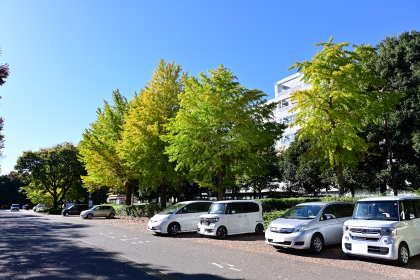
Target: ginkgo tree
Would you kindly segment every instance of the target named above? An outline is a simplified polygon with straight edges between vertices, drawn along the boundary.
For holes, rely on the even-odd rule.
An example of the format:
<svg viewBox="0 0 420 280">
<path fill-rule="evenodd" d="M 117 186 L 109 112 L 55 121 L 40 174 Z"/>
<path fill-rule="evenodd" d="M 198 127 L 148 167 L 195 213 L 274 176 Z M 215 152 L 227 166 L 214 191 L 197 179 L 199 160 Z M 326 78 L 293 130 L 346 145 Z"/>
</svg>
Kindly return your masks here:
<svg viewBox="0 0 420 280">
<path fill-rule="evenodd" d="M 183 79 L 185 90 L 179 94 L 180 109 L 175 118 L 171 120 L 167 127 L 168 135 L 160 137 L 170 144 L 166 149 L 171 161 L 176 163 L 176 169 L 188 170 L 189 174 L 202 186 L 210 188 L 218 193 L 218 200 L 222 200 L 225 186 L 233 185 L 236 175 L 254 174 L 254 170 L 266 164 L 261 152 L 274 145 L 275 141 L 280 139 L 285 126 L 274 121 L 273 113 L 276 103 L 268 103 L 263 99 L 266 95 L 262 91 L 255 89 L 248 89 L 240 85 L 233 73 L 221 65 L 217 70 L 208 70 L 208 75 L 200 73 L 198 78 L 193 76 Z"/>
<path fill-rule="evenodd" d="M 112 92 L 112 105 L 105 100 L 103 109 L 97 108 L 97 120 L 89 125 L 91 126 L 83 132 L 83 139 L 79 144 L 80 155 L 79 160 L 84 163 L 87 171 L 87 175 L 82 177 L 84 185 L 91 190 L 99 189 L 106 186 L 116 191 L 120 188 L 125 189 L 126 199 L 126 205 L 130 205 L 132 190 L 138 182 L 134 177 L 135 170 L 131 169 L 118 154 L 117 147 L 118 142 L 122 137 L 124 118 L 127 114 L 129 110 L 129 103 L 125 97 L 117 90 Z"/>
<path fill-rule="evenodd" d="M 136 175 L 140 182 L 140 188 L 160 187 L 161 195 L 161 206 L 166 208 L 166 196 L 168 184 L 178 178 L 178 173 L 176 173 L 174 164 L 169 162 L 169 157 L 164 153 L 168 143 L 164 142 L 160 137 L 167 134 L 166 125 L 170 119 L 175 117 L 179 109 L 178 96 L 183 90 L 182 77 L 186 77 L 186 74 L 182 74 L 182 69 L 180 65 L 173 62 L 167 64 L 162 58 L 154 71 L 152 79 L 141 90 L 139 95 L 135 95 L 131 103 L 130 111 L 125 120 L 123 137 L 118 146 L 119 154 L 126 164 L 130 169 L 137 170 Z"/>
<path fill-rule="evenodd" d="M 369 143 L 358 134 L 366 128 L 367 123 L 375 122 L 379 117 L 398 103 L 398 99 L 402 97 L 402 93 L 392 93 L 376 90 L 383 82 L 365 68 L 363 62 L 376 54 L 376 48 L 366 45 L 353 45 L 353 50 L 348 50 L 349 42 L 334 45 L 332 36 L 328 42 L 315 44 L 324 48 L 316 54 L 311 61 L 297 62 L 288 70 L 295 68 L 304 75 L 302 79 L 306 83 L 312 85 L 311 89 L 293 92 L 291 96 L 291 101 L 297 101 L 297 106 L 291 109 L 291 112 L 298 112 L 294 124 L 301 127 L 299 137 L 307 136 L 313 145 L 313 149 L 308 152 L 312 155 L 321 158 L 324 162 L 323 168 L 336 167 L 337 183 L 340 196 L 344 191 L 343 171 L 345 167 L 353 167 L 363 159 L 368 150 Z"/>
</svg>

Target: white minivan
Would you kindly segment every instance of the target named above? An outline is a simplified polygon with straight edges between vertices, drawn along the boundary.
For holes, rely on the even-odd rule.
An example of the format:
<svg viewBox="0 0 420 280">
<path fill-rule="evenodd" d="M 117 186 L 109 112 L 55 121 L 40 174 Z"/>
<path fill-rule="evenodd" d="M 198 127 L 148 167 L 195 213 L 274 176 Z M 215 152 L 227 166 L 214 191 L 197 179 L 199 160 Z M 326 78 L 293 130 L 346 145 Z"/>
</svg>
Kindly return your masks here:
<svg viewBox="0 0 420 280">
<path fill-rule="evenodd" d="M 342 250 L 349 256 L 356 255 L 366 257 L 394 260 L 400 265 L 407 265 L 409 257 L 420 254 L 420 197 L 389 196 L 387 197 L 377 197 L 362 199 L 358 201 L 352 219 L 345 222 L 343 227 Z"/>
<path fill-rule="evenodd" d="M 208 213 L 200 217 L 200 221 L 197 226 L 197 233 L 208 236 L 215 236 L 222 239 L 229 235 L 247 233 L 251 233 L 262 234 L 264 231 L 264 224 L 262 212 L 262 204 L 260 201 L 244 200 L 233 200 L 231 201 L 219 201 L 213 203 Z"/>
<path fill-rule="evenodd" d="M 182 231 L 195 230 L 197 223 L 200 219 L 200 215 L 207 213 L 212 203 L 211 201 L 186 201 L 184 202 L 177 203 L 165 209 L 156 215 L 151 218 L 148 223 L 147 230 L 152 231 L 158 234 L 163 233 L 167 233 L 170 235 L 175 235 Z"/>
</svg>

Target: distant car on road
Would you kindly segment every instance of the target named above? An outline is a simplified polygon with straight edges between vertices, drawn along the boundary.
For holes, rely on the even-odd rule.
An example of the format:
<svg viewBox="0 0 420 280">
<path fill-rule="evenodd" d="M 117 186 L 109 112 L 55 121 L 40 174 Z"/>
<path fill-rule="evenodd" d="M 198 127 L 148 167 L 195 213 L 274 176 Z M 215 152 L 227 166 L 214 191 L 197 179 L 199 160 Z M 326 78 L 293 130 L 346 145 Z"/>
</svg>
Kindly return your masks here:
<svg viewBox="0 0 420 280">
<path fill-rule="evenodd" d="M 36 205 L 33 209 L 34 213 L 35 212 L 38 210 L 48 209 L 47 208 L 47 203 L 40 203 Z"/>
<path fill-rule="evenodd" d="M 33 209 L 36 204 L 30 203 L 26 204 L 23 206 L 23 209 L 28 210 Z"/>
<path fill-rule="evenodd" d="M 62 214 L 63 216 L 76 215 L 80 215 L 81 212 L 89 209 L 89 206 L 86 204 L 77 204 L 73 205 L 68 208 L 62 210 Z"/>
<path fill-rule="evenodd" d="M 19 204 L 12 204 L 10 210 L 11 211 L 19 211 Z"/>
<path fill-rule="evenodd" d="M 95 206 L 88 210 L 83 211 L 80 213 L 80 217 L 83 219 L 91 219 L 94 217 L 102 217 L 109 218 L 111 219 L 115 217 L 115 211 L 113 207 L 109 205 L 97 205 L 99 206 Z"/>
</svg>

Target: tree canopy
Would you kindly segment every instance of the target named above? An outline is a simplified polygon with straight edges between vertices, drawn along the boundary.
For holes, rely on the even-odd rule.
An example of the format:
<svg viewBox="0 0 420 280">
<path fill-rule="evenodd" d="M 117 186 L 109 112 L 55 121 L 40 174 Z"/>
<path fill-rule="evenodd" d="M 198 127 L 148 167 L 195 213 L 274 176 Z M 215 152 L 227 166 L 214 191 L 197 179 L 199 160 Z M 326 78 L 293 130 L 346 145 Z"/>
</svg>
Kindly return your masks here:
<svg viewBox="0 0 420 280">
<path fill-rule="evenodd" d="M 25 151 L 22 156 L 18 158 L 17 163 L 14 168 L 17 170 L 19 178 L 29 185 L 24 188 L 30 197 L 32 193 L 48 193 L 52 198 L 54 207 L 57 208 L 66 198 L 66 194 L 69 189 L 79 187 L 82 183 L 81 178 L 86 172 L 82 163 L 78 161 L 79 150 L 72 143 L 63 143 L 49 148 L 45 148 L 35 152 L 31 151 Z"/>
<path fill-rule="evenodd" d="M 1 86 L 5 83 L 5 79 L 9 76 L 9 66 L 6 62 L 6 64 L 0 64 L 0 86 Z M 0 116 L 0 160 L 2 156 L 2 151 L 1 151 L 4 147 L 4 136 L 1 132 L 2 131 L 4 126 L 4 121 Z M 0 47 L 0 58 L 2 53 Z M 0 98 L 1 100 L 1 95 Z M 0 170 L 1 172 L 1 167 Z"/>
<path fill-rule="evenodd" d="M 126 195 L 126 204 L 130 206 L 132 189 L 138 182 L 133 178 L 134 170 L 127 166 L 124 161 L 119 155 L 117 149 L 118 141 L 122 140 L 123 126 L 125 122 L 124 118 L 128 114 L 129 108 L 129 104 L 126 98 L 120 94 L 118 89 L 112 92 L 112 105 L 105 101 L 103 109 L 97 108 L 97 120 L 90 124 L 90 128 L 86 129 L 79 144 L 80 155 L 79 160 L 86 165 L 87 175 L 82 177 L 84 185 L 90 190 L 99 189 L 106 186 L 116 191 L 124 187 Z"/>
<path fill-rule="evenodd" d="M 182 70 L 180 65 L 173 62 L 166 64 L 162 58 L 158 63 L 158 68 L 154 70 L 152 79 L 141 90 L 138 96 L 136 94 L 131 102 L 130 110 L 125 119 L 123 137 L 118 146 L 119 154 L 129 168 L 136 171 L 136 176 L 140 181 L 140 187 L 147 188 L 151 186 L 156 187 L 160 186 L 161 196 L 161 203 L 162 207 L 166 207 L 166 195 L 168 183 L 178 178 L 174 168 L 174 164 L 169 162 L 169 158 L 165 151 L 168 144 L 159 138 L 167 134 L 166 125 L 170 119 L 175 117 L 179 109 L 178 96 L 183 90 L 181 78 L 187 75 L 181 73 Z"/>
<path fill-rule="evenodd" d="M 414 30 L 410 32 L 404 32 L 398 35 L 388 36 L 377 45 L 378 50 L 377 55 L 372 56 L 369 60 L 364 61 L 365 66 L 375 75 L 383 81 L 381 85 L 387 91 L 397 94 L 405 93 L 399 105 L 397 105 L 395 110 L 384 112 L 384 115 L 379 118 L 378 125 L 374 126 L 370 126 L 367 130 L 367 137 L 383 143 L 385 136 L 385 127 L 384 120 L 386 117 L 393 159 L 393 164 L 395 168 L 396 183 L 398 189 L 405 189 L 411 186 L 420 180 L 420 152 L 419 148 L 420 132 L 419 128 L 420 124 L 420 33 Z M 386 145 L 380 145 L 382 157 L 380 157 L 382 164 L 378 164 L 376 172 L 383 174 L 381 184 L 386 184 L 391 185 L 390 167 L 387 163 L 386 149 Z"/>
<path fill-rule="evenodd" d="M 257 151 L 263 151 L 274 144 L 281 136 L 285 126 L 273 121 L 273 113 L 276 103 L 267 104 L 262 98 L 266 96 L 262 91 L 255 89 L 248 89 L 240 85 L 233 73 L 221 65 L 217 70 L 208 70 L 208 75 L 200 73 L 198 78 L 193 76 L 183 79 L 185 90 L 179 94 L 180 109 L 176 117 L 170 121 L 167 127 L 169 133 L 161 138 L 170 144 L 166 150 L 172 162 L 176 162 L 176 169 L 186 169 L 197 182 L 218 192 L 218 200 L 222 199 L 225 186 L 231 184 L 236 175 L 251 174 L 256 167 L 265 165 L 264 159 Z"/>
<path fill-rule="evenodd" d="M 363 63 L 375 54 L 376 49 L 368 45 L 353 45 L 354 51 L 347 50 L 349 43 L 334 44 L 332 36 L 328 42 L 315 44 L 324 48 L 316 54 L 311 61 L 297 62 L 289 69 L 297 68 L 304 75 L 302 79 L 308 84 L 312 85 L 312 89 L 293 92 L 291 96 L 291 101 L 297 101 L 297 106 L 290 111 L 298 111 L 295 124 L 301 127 L 299 137 L 307 136 L 313 145 L 311 155 L 322 158 L 324 162 L 323 168 L 336 167 L 337 175 L 337 182 L 340 196 L 344 193 L 343 167 L 355 167 L 364 157 L 368 150 L 368 143 L 359 135 L 370 122 L 376 123 L 378 118 L 395 106 L 402 95 L 401 93 L 380 92 L 375 89 L 383 82 L 366 68 Z M 375 88 L 369 91 L 368 86 Z"/>
</svg>

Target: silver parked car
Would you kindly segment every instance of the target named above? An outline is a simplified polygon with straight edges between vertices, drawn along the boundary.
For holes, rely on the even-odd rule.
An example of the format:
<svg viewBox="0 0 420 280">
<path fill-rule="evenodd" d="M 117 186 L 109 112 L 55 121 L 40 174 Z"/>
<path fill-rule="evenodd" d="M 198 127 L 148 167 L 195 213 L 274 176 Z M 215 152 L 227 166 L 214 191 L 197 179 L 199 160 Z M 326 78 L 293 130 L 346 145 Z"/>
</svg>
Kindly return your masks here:
<svg viewBox="0 0 420 280">
<path fill-rule="evenodd" d="M 88 210 L 83 211 L 80 213 L 80 217 L 83 219 L 92 219 L 93 217 L 97 217 L 114 218 L 115 216 L 115 211 L 113 207 L 109 205 L 97 205 L 99 206 L 95 206 Z"/>
<path fill-rule="evenodd" d="M 268 227 L 265 234 L 265 242 L 277 248 L 311 249 L 311 253 L 320 254 L 325 244 L 329 244 L 340 243 L 343 235 L 343 224 L 352 217 L 354 209 L 354 203 L 336 202 L 312 202 L 299 204 L 288 210 L 282 217 L 271 222 Z"/>
</svg>

